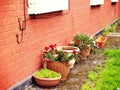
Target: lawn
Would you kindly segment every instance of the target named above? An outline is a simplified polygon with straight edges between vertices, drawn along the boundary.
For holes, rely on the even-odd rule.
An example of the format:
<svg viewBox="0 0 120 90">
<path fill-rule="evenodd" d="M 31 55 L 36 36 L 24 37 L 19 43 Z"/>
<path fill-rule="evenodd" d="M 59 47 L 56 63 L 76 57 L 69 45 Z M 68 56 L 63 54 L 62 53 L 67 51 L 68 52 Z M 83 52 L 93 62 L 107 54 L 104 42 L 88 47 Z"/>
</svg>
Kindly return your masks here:
<svg viewBox="0 0 120 90">
<path fill-rule="evenodd" d="M 108 50 L 110 49 L 105 49 L 103 53 L 104 56 L 106 56 L 106 59 L 104 64 L 102 66 L 101 64 L 97 66 L 94 70 L 89 72 L 88 77 L 88 79 L 86 83 L 82 86 L 82 90 L 120 90 L 120 49 L 114 49 Z"/>
</svg>

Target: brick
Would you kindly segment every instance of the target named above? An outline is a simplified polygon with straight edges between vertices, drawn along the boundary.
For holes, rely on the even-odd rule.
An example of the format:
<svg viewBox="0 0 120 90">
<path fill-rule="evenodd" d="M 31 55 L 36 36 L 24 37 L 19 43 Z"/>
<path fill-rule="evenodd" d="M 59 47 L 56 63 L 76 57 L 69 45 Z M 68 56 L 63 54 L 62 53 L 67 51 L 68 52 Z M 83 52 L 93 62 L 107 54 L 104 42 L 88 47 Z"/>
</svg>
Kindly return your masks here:
<svg viewBox="0 0 120 90">
<path fill-rule="evenodd" d="M 8 5 L 16 4 L 16 1 L 12 0 L 6 1 L 8 0 L 3 0 L 3 4 Z"/>
</svg>

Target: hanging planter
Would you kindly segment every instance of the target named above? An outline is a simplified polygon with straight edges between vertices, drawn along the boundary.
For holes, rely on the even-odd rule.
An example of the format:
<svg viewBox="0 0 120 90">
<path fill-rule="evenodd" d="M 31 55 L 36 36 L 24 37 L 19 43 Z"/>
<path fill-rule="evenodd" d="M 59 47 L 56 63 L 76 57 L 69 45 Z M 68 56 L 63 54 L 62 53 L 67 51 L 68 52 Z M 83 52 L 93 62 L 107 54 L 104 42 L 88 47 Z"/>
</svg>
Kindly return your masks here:
<svg viewBox="0 0 120 90">
<path fill-rule="evenodd" d="M 61 75 L 59 73 L 52 71 L 48 69 L 42 69 L 39 71 L 35 72 L 33 76 L 36 83 L 41 86 L 54 86 L 58 84 L 61 78 Z"/>
<path fill-rule="evenodd" d="M 107 37 L 98 37 L 95 41 L 98 48 L 102 48 L 105 44 L 106 40 L 107 42 Z"/>
</svg>

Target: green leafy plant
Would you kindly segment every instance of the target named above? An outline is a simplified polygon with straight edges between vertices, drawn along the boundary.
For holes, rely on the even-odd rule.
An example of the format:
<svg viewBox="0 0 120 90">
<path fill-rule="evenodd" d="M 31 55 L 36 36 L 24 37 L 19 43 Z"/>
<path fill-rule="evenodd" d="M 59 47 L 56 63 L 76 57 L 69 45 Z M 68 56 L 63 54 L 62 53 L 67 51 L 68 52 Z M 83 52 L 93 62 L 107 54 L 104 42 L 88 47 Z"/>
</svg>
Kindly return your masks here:
<svg viewBox="0 0 120 90">
<path fill-rule="evenodd" d="M 117 25 L 120 25 L 120 17 L 117 22 Z"/>
<path fill-rule="evenodd" d="M 73 38 L 74 44 L 73 42 L 73 46 L 76 46 L 80 48 L 81 49 L 87 49 L 95 45 L 93 43 L 94 39 L 92 38 L 90 38 L 87 34 L 83 34 L 77 33 L 79 34 L 75 34 Z"/>
<path fill-rule="evenodd" d="M 39 71 L 35 72 L 35 76 L 37 77 L 46 78 L 56 78 L 62 76 L 60 74 L 51 70 L 47 69 L 42 69 Z"/>
<path fill-rule="evenodd" d="M 90 71 L 88 75 L 88 78 L 91 80 L 95 80 L 96 78 L 96 74 L 98 74 L 94 71 Z"/>
<path fill-rule="evenodd" d="M 112 25 L 112 30 L 111 28 L 110 32 L 116 32 L 117 24 L 118 23 L 116 23 Z"/>
<path fill-rule="evenodd" d="M 73 38 L 73 41 L 76 42 L 74 43 L 78 45 L 81 44 L 91 44 L 93 40 L 94 39 L 90 38 L 87 34 L 83 34 L 77 33 L 79 34 L 75 34 Z"/>
<path fill-rule="evenodd" d="M 109 33 L 114 32 L 115 32 L 118 24 L 117 22 L 112 25 L 110 25 L 103 30 L 102 33 L 103 36 L 107 36 Z"/>
<path fill-rule="evenodd" d="M 107 27 L 102 31 L 102 35 L 105 36 L 106 36 L 111 32 L 112 28 L 113 27 L 109 26 Z"/>
<path fill-rule="evenodd" d="M 72 53 L 65 52 L 61 50 L 57 51 L 57 57 L 56 61 L 63 62 L 67 62 L 73 59 L 74 58 L 74 54 Z"/>
</svg>

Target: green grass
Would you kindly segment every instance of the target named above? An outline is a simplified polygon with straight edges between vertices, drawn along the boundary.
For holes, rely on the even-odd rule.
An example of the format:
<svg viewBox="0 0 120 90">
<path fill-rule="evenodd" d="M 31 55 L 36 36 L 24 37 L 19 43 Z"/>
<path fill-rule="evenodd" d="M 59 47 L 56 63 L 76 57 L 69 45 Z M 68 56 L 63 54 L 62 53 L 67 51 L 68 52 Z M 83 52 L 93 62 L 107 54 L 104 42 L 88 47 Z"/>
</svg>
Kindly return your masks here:
<svg viewBox="0 0 120 90">
<path fill-rule="evenodd" d="M 105 62 L 104 67 L 100 66 L 98 67 L 94 70 L 89 72 L 88 77 L 88 79 L 86 83 L 82 86 L 82 90 L 120 90 L 120 49 L 118 50 L 110 50 L 106 49 L 104 52 L 104 54 L 107 58 L 107 60 L 105 60 Z"/>
</svg>

